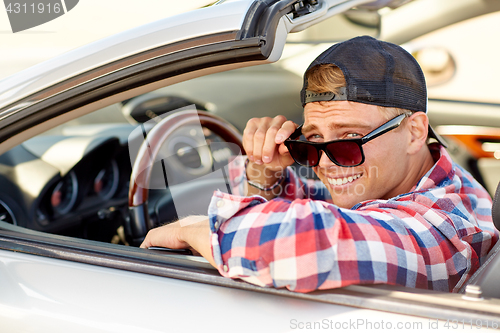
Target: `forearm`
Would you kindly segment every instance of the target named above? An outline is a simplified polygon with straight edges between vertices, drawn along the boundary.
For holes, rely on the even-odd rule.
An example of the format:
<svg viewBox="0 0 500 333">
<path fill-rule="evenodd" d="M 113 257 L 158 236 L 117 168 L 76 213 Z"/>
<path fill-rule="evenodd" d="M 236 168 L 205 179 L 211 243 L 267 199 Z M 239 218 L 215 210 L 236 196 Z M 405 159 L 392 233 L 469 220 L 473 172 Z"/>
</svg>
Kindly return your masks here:
<svg viewBox="0 0 500 333">
<path fill-rule="evenodd" d="M 210 243 L 210 230 L 208 217 L 207 217 L 201 221 L 187 225 L 183 225 L 184 219 L 180 221 L 181 227 L 180 239 L 186 243 L 195 250 L 203 256 L 212 266 L 217 267 L 213 258 Z"/>
</svg>

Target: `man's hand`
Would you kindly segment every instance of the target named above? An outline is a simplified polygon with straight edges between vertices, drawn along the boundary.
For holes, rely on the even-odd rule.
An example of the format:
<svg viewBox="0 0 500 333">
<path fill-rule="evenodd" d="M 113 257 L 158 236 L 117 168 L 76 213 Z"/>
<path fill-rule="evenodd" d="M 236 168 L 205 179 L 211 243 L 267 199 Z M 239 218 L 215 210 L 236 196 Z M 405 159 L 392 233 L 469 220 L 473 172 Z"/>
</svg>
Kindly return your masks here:
<svg viewBox="0 0 500 333">
<path fill-rule="evenodd" d="M 294 162 L 283 142 L 294 132 L 297 126 L 291 121 L 287 121 L 284 116 L 277 116 L 274 118 L 267 117 L 261 118 L 253 118 L 248 121 L 243 133 L 243 145 L 250 161 L 258 165 L 265 165 L 266 169 L 274 171 L 281 171 Z"/>
<path fill-rule="evenodd" d="M 176 249 L 190 248 L 191 247 L 209 261 L 209 263 L 216 267 L 211 251 L 210 244 L 210 230 L 207 216 L 189 216 L 178 221 L 150 230 L 140 247 L 143 248 L 148 248 L 154 246 Z"/>
<path fill-rule="evenodd" d="M 294 161 L 283 142 L 294 132 L 297 126 L 291 121 L 287 121 L 284 116 L 277 116 L 273 118 L 266 117 L 262 118 L 253 118 L 249 120 L 243 134 L 243 145 L 248 156 L 250 162 L 247 167 L 247 178 L 265 187 L 269 187 L 276 183 L 284 171 L 287 166 L 291 165 Z M 269 200 L 275 198 L 277 191 L 262 191 L 254 187 L 247 186 L 246 191 L 246 195 L 259 195 L 264 197 Z"/>
<path fill-rule="evenodd" d="M 188 248 L 189 244 L 182 240 L 180 236 L 181 228 L 179 221 L 167 224 L 149 231 L 140 247 L 143 248 L 148 248 L 154 246 L 170 248 L 175 249 L 181 249 Z"/>
</svg>

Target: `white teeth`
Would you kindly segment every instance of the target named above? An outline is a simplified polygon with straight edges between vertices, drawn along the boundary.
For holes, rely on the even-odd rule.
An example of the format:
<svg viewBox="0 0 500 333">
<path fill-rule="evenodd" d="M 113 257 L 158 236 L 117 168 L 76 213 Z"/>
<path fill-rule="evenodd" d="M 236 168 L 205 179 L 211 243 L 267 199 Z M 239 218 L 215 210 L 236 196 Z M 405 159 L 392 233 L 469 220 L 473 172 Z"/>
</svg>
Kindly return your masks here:
<svg viewBox="0 0 500 333">
<path fill-rule="evenodd" d="M 361 174 L 357 174 L 357 175 L 341 178 L 327 178 L 328 182 L 332 185 L 341 185 L 345 184 L 349 182 L 349 183 L 361 177 Z"/>
</svg>

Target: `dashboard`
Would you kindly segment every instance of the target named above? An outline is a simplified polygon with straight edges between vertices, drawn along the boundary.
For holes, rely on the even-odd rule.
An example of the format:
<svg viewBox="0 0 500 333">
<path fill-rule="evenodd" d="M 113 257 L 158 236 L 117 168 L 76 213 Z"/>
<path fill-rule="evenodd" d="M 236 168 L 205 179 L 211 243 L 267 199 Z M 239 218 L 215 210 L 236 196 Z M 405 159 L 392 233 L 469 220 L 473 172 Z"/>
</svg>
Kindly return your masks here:
<svg viewBox="0 0 500 333">
<path fill-rule="evenodd" d="M 120 142 L 120 138 L 111 134 L 103 135 L 98 133 L 93 135 L 73 135 L 39 136 L 25 142 L 0 156 L 0 185 L 5 190 L 0 193 L 3 209 L 4 221 L 34 230 L 98 239 L 101 235 L 88 235 L 94 228 L 101 234 L 103 229 L 116 229 L 121 223 L 112 217 L 127 206 L 128 185 L 131 169 L 128 148 Z M 99 229 L 91 226 L 96 223 L 100 223 Z"/>
<path fill-rule="evenodd" d="M 66 126 L 57 135 L 41 135 L 26 141 L 0 156 L 0 185 L 4 190 L 0 192 L 0 220 L 30 229 L 75 237 L 115 243 L 126 243 L 129 214 L 128 209 L 128 194 L 131 171 L 137 152 L 145 137 L 154 124 L 143 124 L 110 123 Z M 170 189 L 177 189 L 179 194 L 189 190 L 186 201 L 192 206 L 190 194 L 204 184 L 189 182 L 208 174 L 226 164 L 233 152 L 222 141 L 219 137 L 205 128 L 193 126 L 180 129 L 176 135 L 162 145 L 162 159 L 154 164 L 149 199 L 150 216 L 156 225 L 176 219 L 177 215 Z M 201 195 L 208 200 L 198 201 L 199 213 L 205 213 L 213 188 L 207 188 Z"/>
</svg>

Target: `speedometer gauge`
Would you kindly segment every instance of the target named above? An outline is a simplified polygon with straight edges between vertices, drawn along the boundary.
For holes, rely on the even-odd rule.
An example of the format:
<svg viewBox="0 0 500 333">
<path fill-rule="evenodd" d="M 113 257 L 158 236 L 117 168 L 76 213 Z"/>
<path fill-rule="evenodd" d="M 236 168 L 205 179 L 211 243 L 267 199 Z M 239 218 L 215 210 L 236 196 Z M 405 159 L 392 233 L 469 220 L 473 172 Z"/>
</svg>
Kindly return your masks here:
<svg viewBox="0 0 500 333">
<path fill-rule="evenodd" d="M 113 158 L 103 169 L 101 169 L 98 173 L 94 180 L 93 184 L 94 192 L 101 198 L 105 200 L 111 199 L 116 192 L 119 182 L 119 171 L 117 163 Z"/>
<path fill-rule="evenodd" d="M 62 215 L 68 213 L 73 207 L 77 199 L 78 193 L 78 183 L 76 175 L 72 170 L 57 184 L 52 192 L 50 200 L 51 205 L 54 211 L 55 212 Z"/>
</svg>

